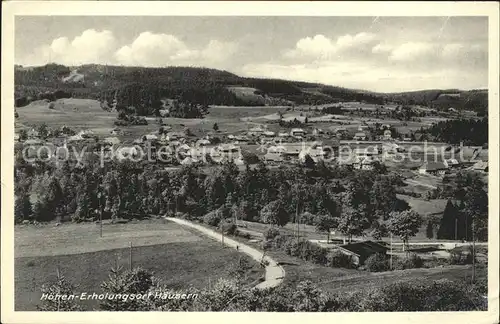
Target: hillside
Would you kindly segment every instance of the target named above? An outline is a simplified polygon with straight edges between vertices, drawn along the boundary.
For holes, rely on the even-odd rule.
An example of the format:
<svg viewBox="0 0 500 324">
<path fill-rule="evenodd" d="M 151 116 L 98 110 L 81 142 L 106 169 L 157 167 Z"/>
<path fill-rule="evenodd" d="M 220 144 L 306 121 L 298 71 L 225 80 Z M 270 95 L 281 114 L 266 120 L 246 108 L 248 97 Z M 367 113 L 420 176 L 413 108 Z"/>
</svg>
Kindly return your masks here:
<svg viewBox="0 0 500 324">
<path fill-rule="evenodd" d="M 387 100 L 393 101 L 402 104 L 427 106 L 441 110 L 452 108 L 459 110 L 471 110 L 483 114 L 487 113 L 488 107 L 488 90 L 475 90 L 463 91 L 456 89 L 446 89 L 444 90 L 436 89 L 427 90 L 388 94 L 384 95 Z"/>
<path fill-rule="evenodd" d="M 378 93 L 307 82 L 257 78 L 245 78 L 226 71 L 206 68 L 181 67 L 152 68 L 96 65 L 84 65 L 76 67 L 70 67 L 54 64 L 28 68 L 15 66 L 15 90 L 16 106 L 23 106 L 34 100 L 70 97 L 111 101 L 116 97 L 120 104 L 126 106 L 154 106 L 166 98 L 174 98 L 182 101 L 205 105 L 255 106 L 268 105 L 317 105 L 350 101 L 359 101 L 380 105 L 390 102 L 398 104 L 417 104 L 442 109 L 451 107 L 482 112 L 487 111 L 487 90 L 460 91 L 456 90 L 430 90 L 388 94 Z"/>
</svg>

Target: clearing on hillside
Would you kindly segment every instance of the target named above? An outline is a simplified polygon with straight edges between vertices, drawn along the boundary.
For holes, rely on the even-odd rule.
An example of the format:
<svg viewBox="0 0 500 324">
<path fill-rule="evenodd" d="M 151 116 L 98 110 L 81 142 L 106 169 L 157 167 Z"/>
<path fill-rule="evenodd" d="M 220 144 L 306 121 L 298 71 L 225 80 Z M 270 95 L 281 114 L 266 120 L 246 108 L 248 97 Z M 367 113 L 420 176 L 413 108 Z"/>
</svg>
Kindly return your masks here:
<svg viewBox="0 0 500 324">
<path fill-rule="evenodd" d="M 130 268 L 130 252 L 132 252 L 132 266 L 146 269 L 168 286 L 189 293 L 191 287 L 204 288 L 222 278 L 231 276 L 231 272 L 243 258 L 247 260 L 250 267 L 246 272 L 246 284 L 256 283 L 263 275 L 263 269 L 255 262 L 248 257 L 192 230 L 164 220 L 151 220 L 138 223 L 104 225 L 103 238 L 99 238 L 99 226 L 95 224 L 63 224 L 57 227 L 50 225 L 40 228 L 15 226 L 15 311 L 33 311 L 40 304 L 41 286 L 56 279 L 57 269 L 70 282 L 75 285 L 74 293 L 79 294 L 83 292 L 101 294 L 100 284 L 107 279 L 111 268 L 118 266 Z M 86 300 L 79 304 L 86 310 L 98 309 L 99 300 Z M 130 251 L 130 242 L 132 242 L 132 251 Z M 36 245 L 41 249 L 32 249 Z"/>
</svg>

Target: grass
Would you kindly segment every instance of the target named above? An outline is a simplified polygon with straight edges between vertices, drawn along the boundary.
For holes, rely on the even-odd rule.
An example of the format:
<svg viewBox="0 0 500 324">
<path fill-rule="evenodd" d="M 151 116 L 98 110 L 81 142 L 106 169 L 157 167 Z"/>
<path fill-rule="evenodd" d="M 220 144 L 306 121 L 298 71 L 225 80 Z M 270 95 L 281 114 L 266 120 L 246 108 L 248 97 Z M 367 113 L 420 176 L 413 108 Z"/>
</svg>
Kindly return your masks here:
<svg viewBox="0 0 500 324">
<path fill-rule="evenodd" d="M 398 194 L 397 197 L 400 199 L 407 201 L 411 208 L 418 213 L 423 216 L 441 213 L 444 212 L 445 206 L 446 208 L 447 199 L 440 199 L 426 200 L 421 198 L 417 198 L 405 195 Z"/>
<path fill-rule="evenodd" d="M 110 269 L 118 265 L 129 268 L 129 251 L 128 241 L 133 240 L 132 263 L 134 267 L 138 266 L 153 272 L 155 276 L 173 289 L 187 290 L 191 287 L 203 288 L 220 278 L 229 277 L 229 272 L 238 262 L 240 258 L 246 258 L 253 267 L 248 270 L 246 284 L 252 283 L 263 275 L 263 269 L 248 257 L 232 249 L 225 248 L 217 242 L 171 222 L 161 223 L 153 221 L 134 224 L 121 224 L 105 228 L 105 237 L 110 237 L 109 241 L 103 241 L 99 248 L 91 242 L 97 240 L 98 232 L 89 233 L 87 224 L 63 225 L 57 227 L 33 228 L 16 228 L 15 289 L 15 307 L 18 311 L 35 310 L 41 295 L 41 285 L 55 280 L 57 268 L 74 285 L 76 293 L 87 292 L 101 292 L 100 285 L 108 276 Z M 82 301 L 82 306 L 87 310 L 98 308 L 98 301 Z M 52 248 L 32 249 L 35 245 L 41 247 L 46 244 Z M 20 244 L 19 239 L 28 239 L 32 237 L 28 243 Z M 27 253 L 28 248 L 41 252 Z M 52 242 L 59 236 L 57 243 Z M 85 248 L 74 248 L 79 245 Z M 23 235 L 16 235 L 21 231 Z M 65 247 L 70 244 L 72 248 Z M 119 242 L 121 246 L 117 248 Z M 47 251 L 51 252 L 48 256 Z"/>
<path fill-rule="evenodd" d="M 15 257 L 25 257 L 48 256 L 94 252 L 103 250 L 116 249 L 128 247 L 130 242 L 135 246 L 142 246 L 172 243 L 195 242 L 202 242 L 204 238 L 194 234 L 191 230 L 165 220 L 147 220 L 139 222 L 124 224 L 103 224 L 103 238 L 100 237 L 99 224 L 89 223 L 80 224 L 68 223 L 56 227 L 49 224 L 39 228 L 31 226 L 15 226 Z M 32 248 L 37 245 L 37 249 Z"/>
</svg>

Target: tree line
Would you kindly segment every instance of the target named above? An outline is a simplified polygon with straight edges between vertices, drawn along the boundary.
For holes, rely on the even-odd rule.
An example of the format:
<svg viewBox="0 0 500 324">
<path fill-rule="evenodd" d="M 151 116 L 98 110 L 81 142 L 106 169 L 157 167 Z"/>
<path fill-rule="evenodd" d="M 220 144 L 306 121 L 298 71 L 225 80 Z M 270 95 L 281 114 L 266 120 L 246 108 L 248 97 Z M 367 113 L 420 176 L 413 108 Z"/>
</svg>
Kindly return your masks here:
<svg viewBox="0 0 500 324">
<path fill-rule="evenodd" d="M 379 288 L 371 288 L 361 291 L 341 293 L 327 293 L 309 280 L 302 281 L 295 285 L 285 283 L 275 288 L 260 290 L 246 286 L 235 276 L 218 280 L 213 286 L 200 289 L 191 288 L 188 292 L 197 298 L 186 298 L 185 292 L 172 289 L 164 284 L 150 272 L 141 268 L 126 270 L 119 268 L 113 268 L 108 279 L 101 284 L 102 294 L 115 297 L 119 295 L 164 296 L 165 298 L 152 298 L 148 297 L 139 299 L 105 298 L 100 301 L 99 308 L 105 311 L 204 311 L 220 312 L 224 311 L 257 312 L 353 312 L 380 311 L 474 311 L 487 309 L 487 301 L 483 296 L 487 295 L 486 282 L 473 284 L 463 281 L 454 282 L 446 279 L 437 281 L 420 280 L 388 284 Z M 81 311 L 82 307 L 74 299 L 44 300 L 37 308 L 42 311 Z M 58 273 L 56 281 L 43 287 L 42 292 L 54 294 L 73 294 L 75 286 L 62 275 Z"/>
</svg>

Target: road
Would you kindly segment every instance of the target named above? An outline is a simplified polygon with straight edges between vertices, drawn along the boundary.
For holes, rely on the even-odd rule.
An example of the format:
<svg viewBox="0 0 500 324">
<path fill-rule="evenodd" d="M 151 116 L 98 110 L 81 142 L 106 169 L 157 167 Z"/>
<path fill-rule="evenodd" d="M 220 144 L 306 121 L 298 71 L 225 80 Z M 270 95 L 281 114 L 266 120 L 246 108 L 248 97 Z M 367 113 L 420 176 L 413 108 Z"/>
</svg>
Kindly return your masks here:
<svg viewBox="0 0 500 324">
<path fill-rule="evenodd" d="M 236 241 L 225 236 L 224 239 L 224 244 L 236 249 L 238 246 L 238 251 L 248 255 L 259 263 L 264 260 L 268 263 L 265 267 L 265 280 L 254 287 L 260 289 L 265 289 L 279 286 L 283 281 L 285 274 L 285 270 L 274 260 L 268 256 L 264 256 L 262 252 L 245 244 Z M 163 217 L 166 219 L 175 223 L 193 228 L 206 235 L 218 241 L 222 241 L 221 233 L 215 231 L 183 219 L 168 217 Z"/>
</svg>

